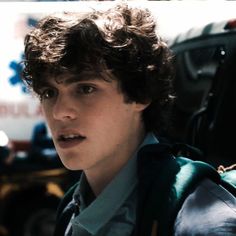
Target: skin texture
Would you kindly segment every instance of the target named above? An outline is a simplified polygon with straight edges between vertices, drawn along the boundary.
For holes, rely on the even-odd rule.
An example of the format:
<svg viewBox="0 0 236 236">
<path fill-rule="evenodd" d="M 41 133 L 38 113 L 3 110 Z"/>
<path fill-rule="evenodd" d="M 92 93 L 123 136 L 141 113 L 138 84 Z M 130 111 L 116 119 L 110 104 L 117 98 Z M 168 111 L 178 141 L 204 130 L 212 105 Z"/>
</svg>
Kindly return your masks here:
<svg viewBox="0 0 236 236">
<path fill-rule="evenodd" d="M 148 104 L 142 104 L 134 102 L 126 102 L 125 98 L 120 89 L 116 79 L 105 80 L 99 75 L 89 73 L 84 75 L 78 81 L 69 75 L 61 75 L 57 78 L 48 78 L 46 83 L 42 88 L 40 93 L 42 108 L 51 131 L 55 146 L 62 162 L 68 169 L 75 170 L 83 170 L 91 187 L 97 196 L 102 190 L 125 164 L 135 151 L 145 135 L 144 125 L 142 119 L 142 112 Z M 79 135 L 80 138 L 64 140 L 69 135 Z"/>
</svg>

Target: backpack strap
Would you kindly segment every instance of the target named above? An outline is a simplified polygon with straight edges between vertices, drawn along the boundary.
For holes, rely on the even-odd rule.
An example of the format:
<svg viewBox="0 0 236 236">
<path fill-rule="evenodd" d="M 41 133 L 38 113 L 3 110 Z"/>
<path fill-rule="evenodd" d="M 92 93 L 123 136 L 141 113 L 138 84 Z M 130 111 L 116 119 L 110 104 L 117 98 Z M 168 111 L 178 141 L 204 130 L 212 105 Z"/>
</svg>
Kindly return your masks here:
<svg viewBox="0 0 236 236">
<path fill-rule="evenodd" d="M 147 145 L 140 150 L 138 157 L 138 170 L 139 180 L 138 195 L 139 193 L 138 209 L 137 230 L 136 235 L 151 235 L 151 231 L 154 221 L 157 226 L 157 236 L 165 236 L 172 235 L 175 219 L 184 201 L 189 194 L 194 191 L 201 181 L 207 178 L 211 179 L 215 182 L 220 183 L 220 176 L 214 168 L 203 162 L 195 161 L 182 157 L 175 158 L 171 153 L 171 145 L 160 143 L 159 144 Z"/>
<path fill-rule="evenodd" d="M 182 206 L 185 200 L 197 187 L 203 179 L 210 179 L 217 184 L 221 184 L 221 178 L 215 168 L 206 163 L 199 161 L 195 161 L 188 159 L 184 157 L 177 157 L 176 160 L 180 167 L 180 170 L 176 176 L 176 180 L 172 187 L 172 194 L 168 201 L 168 199 L 163 203 L 166 207 L 162 209 L 161 215 L 158 216 L 162 218 L 163 230 L 163 235 L 170 235 L 165 233 L 168 229 L 171 234 L 173 233 L 173 226 L 178 213 Z"/>
<path fill-rule="evenodd" d="M 180 167 L 171 153 L 171 146 L 166 143 L 159 143 L 157 144 L 147 145 L 140 149 L 138 156 L 138 163 L 137 168 L 139 181 L 138 188 L 138 199 L 137 216 L 137 220 L 136 227 L 134 235 L 142 236 L 147 235 L 152 235 L 153 230 L 153 225 L 155 225 L 154 229 L 157 229 L 159 235 L 159 230 L 161 226 L 161 223 L 159 215 L 161 215 L 163 205 L 163 201 L 171 195 L 172 187 L 174 183 L 176 178 L 176 174 L 180 171 Z"/>
</svg>

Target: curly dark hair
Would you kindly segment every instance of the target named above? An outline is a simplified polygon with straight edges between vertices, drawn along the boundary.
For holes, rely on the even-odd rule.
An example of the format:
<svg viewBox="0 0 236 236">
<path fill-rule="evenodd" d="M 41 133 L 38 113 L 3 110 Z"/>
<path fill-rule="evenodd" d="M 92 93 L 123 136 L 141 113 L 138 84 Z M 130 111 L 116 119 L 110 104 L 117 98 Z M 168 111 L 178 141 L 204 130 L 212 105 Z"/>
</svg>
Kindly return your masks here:
<svg viewBox="0 0 236 236">
<path fill-rule="evenodd" d="M 159 133 L 166 129 L 169 123 L 169 112 L 172 102 L 172 80 L 173 76 L 172 63 L 172 56 L 169 49 L 166 44 L 156 32 L 156 22 L 148 9 L 132 8 L 126 4 L 120 4 L 106 11 L 95 11 L 88 13 L 64 13 L 60 15 L 49 16 L 39 21 L 38 25 L 25 37 L 25 59 L 24 64 L 23 79 L 36 93 L 44 79 L 44 74 L 50 74 L 57 75 L 67 72 L 78 74 L 85 70 L 97 70 L 98 72 L 103 68 L 109 69 L 118 81 L 125 96 L 128 102 L 133 100 L 141 104 L 151 100 L 151 104 L 143 111 L 143 118 L 147 131 L 155 131 Z"/>
</svg>

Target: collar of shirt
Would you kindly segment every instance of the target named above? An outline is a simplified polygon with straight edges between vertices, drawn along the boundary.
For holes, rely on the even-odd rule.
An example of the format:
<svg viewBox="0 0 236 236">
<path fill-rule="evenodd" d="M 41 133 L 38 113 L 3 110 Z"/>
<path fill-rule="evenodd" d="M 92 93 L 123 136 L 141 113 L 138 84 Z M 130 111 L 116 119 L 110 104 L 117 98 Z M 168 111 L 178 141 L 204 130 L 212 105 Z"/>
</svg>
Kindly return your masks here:
<svg viewBox="0 0 236 236">
<path fill-rule="evenodd" d="M 117 211 L 124 203 L 134 190 L 137 185 L 138 180 L 137 175 L 137 166 L 136 159 L 138 150 L 142 147 L 149 144 L 158 143 L 158 141 L 153 133 L 148 133 L 143 142 L 139 147 L 134 155 L 121 170 L 115 177 L 106 187 L 98 197 L 87 206 L 86 207 L 88 200 L 84 199 L 88 196 L 89 186 L 87 182 L 86 178 L 83 173 L 81 177 L 80 183 L 75 191 L 74 196 L 74 200 L 79 198 L 80 202 L 80 214 L 74 218 L 72 224 L 77 225 L 83 228 L 91 234 L 93 235 L 97 233 L 101 228 L 105 226 L 108 221 L 114 216 Z M 91 199 L 91 193 L 90 196 Z"/>
</svg>

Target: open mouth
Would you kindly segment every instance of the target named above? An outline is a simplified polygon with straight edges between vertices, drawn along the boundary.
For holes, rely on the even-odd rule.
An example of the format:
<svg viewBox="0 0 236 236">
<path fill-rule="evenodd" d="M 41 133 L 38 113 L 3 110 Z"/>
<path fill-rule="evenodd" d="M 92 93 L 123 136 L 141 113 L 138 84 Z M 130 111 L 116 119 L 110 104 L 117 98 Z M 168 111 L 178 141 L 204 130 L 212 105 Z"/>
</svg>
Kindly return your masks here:
<svg viewBox="0 0 236 236">
<path fill-rule="evenodd" d="M 85 137 L 80 135 L 77 135 L 72 134 L 68 135 L 61 135 L 59 136 L 58 141 L 63 142 L 67 142 L 75 140 L 81 140 L 85 139 Z"/>
<path fill-rule="evenodd" d="M 69 148 L 75 146 L 79 144 L 86 139 L 86 137 L 76 134 L 71 134 L 67 135 L 60 135 L 57 140 L 58 142 L 59 147 L 64 148 Z"/>
</svg>

